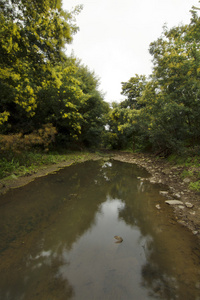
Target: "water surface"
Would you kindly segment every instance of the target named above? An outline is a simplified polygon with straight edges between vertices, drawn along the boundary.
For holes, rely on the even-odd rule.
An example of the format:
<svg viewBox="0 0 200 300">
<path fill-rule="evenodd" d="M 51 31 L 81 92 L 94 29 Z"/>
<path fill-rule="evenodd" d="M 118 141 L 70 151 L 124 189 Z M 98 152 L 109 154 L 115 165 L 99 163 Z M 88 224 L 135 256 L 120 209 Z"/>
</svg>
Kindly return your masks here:
<svg viewBox="0 0 200 300">
<path fill-rule="evenodd" d="M 124 299 L 163 299 L 200 300 L 200 248 L 198 240 L 185 228 L 179 225 L 174 219 L 171 208 L 164 203 L 164 198 L 159 194 L 159 190 L 167 188 L 159 185 L 153 185 L 146 181 L 142 181 L 137 177 L 148 177 L 149 173 L 135 165 L 113 161 L 106 162 L 98 161 L 90 161 L 63 169 L 58 172 L 36 180 L 23 187 L 11 190 L 0 198 L 0 299 L 4 300 L 11 299 L 21 300 L 32 299 L 50 300 L 75 299 Z M 114 235 L 123 237 L 123 243 L 115 243 Z M 160 204 L 161 210 L 156 209 L 155 204 Z"/>
</svg>

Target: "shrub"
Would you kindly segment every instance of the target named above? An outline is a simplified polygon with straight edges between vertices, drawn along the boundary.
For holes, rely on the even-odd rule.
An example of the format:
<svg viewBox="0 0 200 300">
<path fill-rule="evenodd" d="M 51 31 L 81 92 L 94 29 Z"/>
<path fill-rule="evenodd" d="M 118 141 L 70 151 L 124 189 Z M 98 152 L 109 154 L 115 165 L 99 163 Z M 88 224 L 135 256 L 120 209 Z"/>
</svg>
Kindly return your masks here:
<svg viewBox="0 0 200 300">
<path fill-rule="evenodd" d="M 24 150 L 29 150 L 35 146 L 39 145 L 44 147 L 45 151 L 49 151 L 49 145 L 55 140 L 55 136 L 57 132 L 55 127 L 52 126 L 52 124 L 45 124 L 41 129 L 34 131 L 31 133 L 26 135 L 22 135 L 22 133 L 17 134 L 1 135 L 0 136 L 0 151 L 3 152 L 9 151 L 16 152 L 20 152 Z"/>
</svg>

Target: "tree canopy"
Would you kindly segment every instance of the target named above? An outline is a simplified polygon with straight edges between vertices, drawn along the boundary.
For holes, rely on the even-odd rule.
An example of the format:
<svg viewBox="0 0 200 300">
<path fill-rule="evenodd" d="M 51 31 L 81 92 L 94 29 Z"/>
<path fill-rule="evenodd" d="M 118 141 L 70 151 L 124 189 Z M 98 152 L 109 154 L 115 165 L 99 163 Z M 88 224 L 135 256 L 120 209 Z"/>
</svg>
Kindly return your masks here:
<svg viewBox="0 0 200 300">
<path fill-rule="evenodd" d="M 33 140 L 33 144 L 37 143 L 37 134 L 40 145 L 44 139 L 45 144 L 49 144 L 46 137 L 49 133 L 51 142 L 55 134 L 57 144 L 66 146 L 89 147 L 96 147 L 103 146 L 117 149 L 130 148 L 138 151 L 146 149 L 166 154 L 175 151 L 181 151 L 186 147 L 194 147 L 200 145 L 200 19 L 198 15 L 198 8 L 191 9 L 191 19 L 189 24 L 176 26 L 170 29 L 164 26 L 162 36 L 150 44 L 149 52 L 152 56 L 153 72 L 148 78 L 144 75 L 135 74 L 126 82 L 122 82 L 122 93 L 126 98 L 120 103 L 112 103 L 111 108 L 103 99 L 103 95 L 99 88 L 99 78 L 77 59 L 66 55 L 66 45 L 72 42 L 73 36 L 78 30 L 76 23 L 76 15 L 81 12 L 82 6 L 78 6 L 71 12 L 62 10 L 62 0 L 0 0 L 0 88 L 1 92 L 0 111 L 0 143 L 3 136 L 17 134 L 21 137 L 26 136 Z"/>
<path fill-rule="evenodd" d="M 191 9 L 191 18 L 190 23 L 186 25 L 182 25 L 169 29 L 165 26 L 163 30 L 162 36 L 150 44 L 149 52 L 152 56 L 153 66 L 153 71 L 148 79 L 143 75 L 136 75 L 127 82 L 122 82 L 122 93 L 127 98 L 116 107 L 114 107 L 111 113 L 111 119 L 115 120 L 115 125 L 110 125 L 110 132 L 116 132 L 116 140 L 121 139 L 121 134 L 123 131 L 123 140 L 126 140 L 131 148 L 133 140 L 137 149 L 152 149 L 158 153 L 165 152 L 166 154 L 175 151 L 181 151 L 186 147 L 194 146 L 200 144 L 200 48 L 200 19 L 197 12 L 198 8 Z M 115 131 L 118 127 L 118 132 Z"/>
<path fill-rule="evenodd" d="M 26 134 L 43 127 L 43 125 L 51 123 L 57 130 L 57 142 L 70 144 L 74 142 L 81 144 L 91 145 L 92 141 L 99 142 L 101 133 L 104 129 L 102 116 L 107 109 L 107 105 L 103 102 L 103 96 L 98 89 L 99 79 L 75 58 L 66 56 L 66 45 L 72 42 L 73 36 L 78 30 L 75 18 L 78 13 L 80 13 L 82 6 L 76 6 L 74 10 L 70 12 L 62 10 L 62 0 L 35 0 L 31 1 L 25 0 L 1 0 L 0 11 L 0 88 L 1 92 L 0 113 L 0 132 L 6 134 L 20 133 Z"/>
</svg>

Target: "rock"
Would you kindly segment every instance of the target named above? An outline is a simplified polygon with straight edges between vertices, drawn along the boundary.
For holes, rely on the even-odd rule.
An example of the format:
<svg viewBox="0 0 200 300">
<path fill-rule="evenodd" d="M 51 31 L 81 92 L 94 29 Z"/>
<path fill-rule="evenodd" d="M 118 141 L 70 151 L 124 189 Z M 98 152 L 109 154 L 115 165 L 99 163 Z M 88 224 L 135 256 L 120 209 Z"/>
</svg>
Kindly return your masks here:
<svg viewBox="0 0 200 300">
<path fill-rule="evenodd" d="M 192 231 L 193 234 L 196 235 L 198 234 L 198 231 Z"/>
<path fill-rule="evenodd" d="M 171 169 L 164 169 L 163 172 L 164 174 L 169 175 L 171 173 Z"/>
<path fill-rule="evenodd" d="M 181 205 L 184 203 L 182 201 L 176 200 L 167 200 L 164 202 L 170 205 Z"/>
<path fill-rule="evenodd" d="M 123 238 L 119 236 L 114 236 L 114 237 L 116 240 L 115 244 L 116 243 L 121 243 L 123 240 Z"/>
<path fill-rule="evenodd" d="M 184 226 L 186 225 L 186 222 L 183 220 L 177 220 L 178 223 Z"/>
<path fill-rule="evenodd" d="M 177 206 L 181 209 L 184 209 L 186 207 L 182 205 Z"/>
<path fill-rule="evenodd" d="M 174 187 L 170 186 L 169 187 L 172 192 L 175 190 Z"/>
<path fill-rule="evenodd" d="M 172 195 L 174 196 L 174 197 L 178 199 L 182 198 L 181 197 L 181 195 L 177 193 Z"/>
<path fill-rule="evenodd" d="M 186 202 L 185 205 L 187 208 L 193 208 L 194 206 L 192 203 Z"/>
<path fill-rule="evenodd" d="M 155 178 L 153 177 L 149 179 L 150 183 L 151 183 L 155 184 L 156 182 Z"/>
<path fill-rule="evenodd" d="M 185 183 L 190 183 L 191 181 L 191 179 L 187 177 L 182 181 Z"/>
<path fill-rule="evenodd" d="M 158 203 L 155 207 L 159 210 L 161 209 L 160 205 Z"/>
<path fill-rule="evenodd" d="M 144 178 L 140 178 L 140 179 L 142 182 L 148 179 Z"/>
<path fill-rule="evenodd" d="M 167 196 L 168 195 L 168 191 L 159 191 L 159 194 L 163 196 Z"/>
</svg>

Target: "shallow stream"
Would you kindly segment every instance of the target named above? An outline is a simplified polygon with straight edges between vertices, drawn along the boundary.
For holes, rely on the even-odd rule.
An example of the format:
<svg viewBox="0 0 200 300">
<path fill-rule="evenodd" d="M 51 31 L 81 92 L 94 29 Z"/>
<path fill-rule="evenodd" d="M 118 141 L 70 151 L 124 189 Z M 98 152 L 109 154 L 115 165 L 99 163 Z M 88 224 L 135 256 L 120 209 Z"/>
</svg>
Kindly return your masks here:
<svg viewBox="0 0 200 300">
<path fill-rule="evenodd" d="M 196 237 L 185 228 L 177 223 L 172 212 L 172 208 L 165 204 L 165 199 L 159 194 L 159 190 L 168 190 L 165 186 L 157 185 L 138 179 L 150 176 L 145 170 L 135 165 L 114 161 L 90 161 L 68 167 L 50 175 L 37 179 L 23 187 L 11 190 L 4 195 L 0 195 L 0 299 L 5 300 L 63 300 L 69 299 L 94 300 L 119 299 L 126 300 L 161 299 L 200 300 L 200 244 Z M 115 234 L 123 238 L 122 243 L 116 243 Z M 160 211 L 156 207 L 157 203 L 161 207 Z"/>
</svg>

